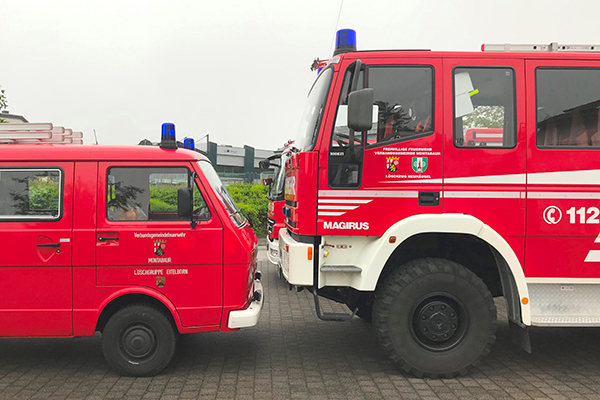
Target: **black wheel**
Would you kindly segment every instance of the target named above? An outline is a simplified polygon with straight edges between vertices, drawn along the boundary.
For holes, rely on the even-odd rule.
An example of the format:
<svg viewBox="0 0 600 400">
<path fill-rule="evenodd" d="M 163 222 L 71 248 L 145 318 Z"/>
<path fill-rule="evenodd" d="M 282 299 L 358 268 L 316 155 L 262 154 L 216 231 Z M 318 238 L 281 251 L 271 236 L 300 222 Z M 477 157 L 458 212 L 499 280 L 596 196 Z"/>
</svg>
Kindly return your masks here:
<svg viewBox="0 0 600 400">
<path fill-rule="evenodd" d="M 390 274 L 376 294 L 373 309 L 373 322 L 379 341 L 386 353 L 406 371 L 418 377 L 448 377 L 465 374 L 480 358 L 488 354 L 491 347 L 495 340 L 496 320 L 496 308 L 492 297 L 486 286 L 474 273 L 457 263 L 440 259 L 420 259 L 409 262 L 399 269 Z"/>
<path fill-rule="evenodd" d="M 133 305 L 122 309 L 111 317 L 104 328 L 102 342 L 104 356 L 110 365 L 121 374 L 132 376 L 152 376 L 157 374 L 167 366 L 173 357 L 176 346 L 176 333 L 174 327 L 164 314 L 154 307 L 145 305 Z"/>
</svg>

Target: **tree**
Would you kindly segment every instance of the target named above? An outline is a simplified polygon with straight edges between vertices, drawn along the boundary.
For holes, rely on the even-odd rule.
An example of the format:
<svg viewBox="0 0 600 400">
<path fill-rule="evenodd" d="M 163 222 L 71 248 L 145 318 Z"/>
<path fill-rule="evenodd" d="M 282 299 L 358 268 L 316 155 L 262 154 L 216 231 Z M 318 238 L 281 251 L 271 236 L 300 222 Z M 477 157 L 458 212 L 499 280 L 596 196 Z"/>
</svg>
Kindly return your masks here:
<svg viewBox="0 0 600 400">
<path fill-rule="evenodd" d="M 504 108 L 501 106 L 479 106 L 470 114 L 463 118 L 463 126 L 466 128 L 495 128 L 502 129 L 504 120 Z"/>
<path fill-rule="evenodd" d="M 5 90 L 0 87 L 0 112 L 6 109 L 8 104 L 7 101 L 5 94 Z M 4 123 L 6 122 L 4 119 L 0 118 L 0 123 Z"/>
</svg>

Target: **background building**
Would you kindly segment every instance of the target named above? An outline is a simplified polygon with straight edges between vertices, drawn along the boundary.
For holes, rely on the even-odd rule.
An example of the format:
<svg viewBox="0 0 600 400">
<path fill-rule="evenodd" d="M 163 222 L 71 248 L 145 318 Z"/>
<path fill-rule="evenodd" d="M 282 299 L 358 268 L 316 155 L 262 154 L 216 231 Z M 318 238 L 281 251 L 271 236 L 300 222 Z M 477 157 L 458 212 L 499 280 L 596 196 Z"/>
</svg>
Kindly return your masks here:
<svg viewBox="0 0 600 400">
<path fill-rule="evenodd" d="M 261 170 L 259 167 L 259 162 L 274 154 L 274 151 L 270 150 L 256 149 L 250 146 L 236 147 L 229 145 L 222 145 L 212 142 L 206 143 L 197 143 L 196 146 L 199 150 L 206 152 L 208 156 L 222 180 L 226 184 L 237 182 L 258 183 L 264 178 L 273 176 L 273 170 Z"/>
</svg>

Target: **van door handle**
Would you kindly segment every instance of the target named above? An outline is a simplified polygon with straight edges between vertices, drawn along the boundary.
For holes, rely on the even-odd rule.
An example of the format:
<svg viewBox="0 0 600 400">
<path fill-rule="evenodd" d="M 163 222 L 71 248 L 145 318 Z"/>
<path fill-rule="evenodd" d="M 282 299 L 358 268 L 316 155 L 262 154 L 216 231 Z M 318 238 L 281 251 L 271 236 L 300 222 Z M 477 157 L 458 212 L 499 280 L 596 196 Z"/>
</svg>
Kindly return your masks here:
<svg viewBox="0 0 600 400">
<path fill-rule="evenodd" d="M 418 202 L 420 206 L 439 206 L 440 194 L 440 192 L 434 191 L 421 191 L 418 195 Z"/>
<path fill-rule="evenodd" d="M 98 241 L 100 241 L 100 242 L 112 240 L 117 241 L 119 240 L 119 237 L 108 237 L 100 236 L 99 238 L 98 236 Z"/>
<path fill-rule="evenodd" d="M 56 248 L 60 247 L 60 243 L 45 243 L 43 244 L 37 244 L 37 247 L 56 247 Z"/>
</svg>

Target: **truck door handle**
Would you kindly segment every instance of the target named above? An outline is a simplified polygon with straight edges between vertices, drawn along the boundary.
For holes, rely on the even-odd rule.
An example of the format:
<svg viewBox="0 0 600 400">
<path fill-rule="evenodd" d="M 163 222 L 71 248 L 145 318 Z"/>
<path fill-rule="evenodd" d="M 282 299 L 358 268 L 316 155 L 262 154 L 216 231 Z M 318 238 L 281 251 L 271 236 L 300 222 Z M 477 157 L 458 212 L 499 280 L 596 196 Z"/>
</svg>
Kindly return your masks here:
<svg viewBox="0 0 600 400">
<path fill-rule="evenodd" d="M 100 241 L 100 242 L 112 240 L 117 241 L 119 240 L 119 237 L 108 237 L 100 236 L 99 238 L 98 236 L 98 241 Z"/>
<path fill-rule="evenodd" d="M 60 247 L 60 243 L 45 243 L 43 244 L 37 244 L 37 247 L 53 247 L 57 248 Z"/>
<path fill-rule="evenodd" d="M 439 192 L 435 191 L 421 191 L 418 195 L 418 202 L 420 206 L 439 206 L 440 194 Z"/>
</svg>

